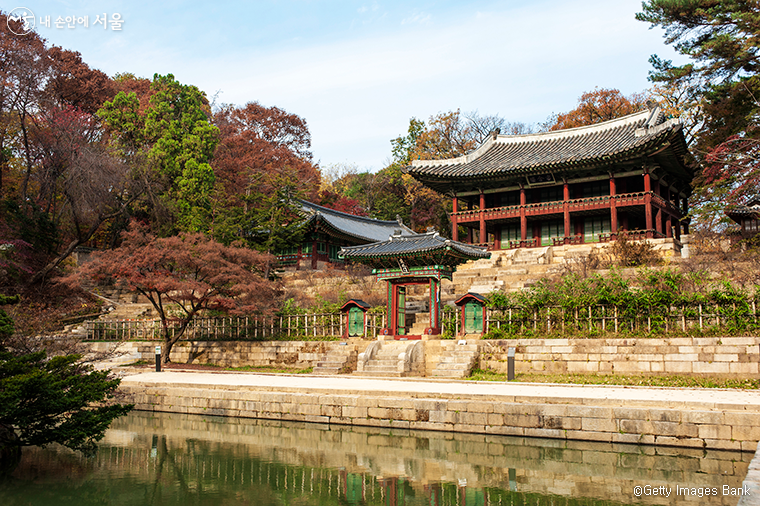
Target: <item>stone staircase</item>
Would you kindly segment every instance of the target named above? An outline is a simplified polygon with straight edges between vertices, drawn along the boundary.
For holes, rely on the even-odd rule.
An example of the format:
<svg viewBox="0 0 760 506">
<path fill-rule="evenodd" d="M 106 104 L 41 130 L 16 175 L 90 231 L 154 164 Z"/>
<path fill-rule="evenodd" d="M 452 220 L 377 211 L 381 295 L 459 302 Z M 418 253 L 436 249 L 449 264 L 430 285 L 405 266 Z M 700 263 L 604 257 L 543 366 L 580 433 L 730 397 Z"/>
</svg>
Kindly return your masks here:
<svg viewBox="0 0 760 506">
<path fill-rule="evenodd" d="M 319 359 L 313 369 L 312 374 L 321 375 L 347 374 L 353 372 L 356 368 L 358 353 L 356 344 L 348 343 L 334 343 Z"/>
<path fill-rule="evenodd" d="M 358 358 L 356 375 L 361 376 L 399 377 L 414 376 L 422 376 L 424 372 L 423 341 L 374 341 Z"/>
<path fill-rule="evenodd" d="M 420 312 L 409 315 L 407 315 L 407 319 L 411 320 L 413 318 L 414 322 L 409 328 L 408 335 L 413 336 L 423 336 L 425 329 L 429 327 L 430 323 L 430 319 L 429 312 Z"/>
<path fill-rule="evenodd" d="M 483 259 L 468 262 L 457 267 L 452 282 L 445 282 L 442 286 L 442 298 L 444 303 L 451 303 L 459 297 L 469 292 L 478 293 L 485 295 L 495 290 L 514 292 L 533 285 L 541 278 L 561 272 L 569 258 L 581 257 L 591 251 L 591 245 L 582 251 L 565 252 L 566 246 L 554 247 L 547 247 L 492 251 L 490 259 Z"/>
<path fill-rule="evenodd" d="M 465 341 L 468 344 L 461 344 L 457 341 L 441 342 L 441 354 L 438 362 L 432 372 L 431 376 L 445 378 L 463 378 L 469 376 L 473 368 L 477 363 L 479 355 L 478 344 Z"/>
</svg>

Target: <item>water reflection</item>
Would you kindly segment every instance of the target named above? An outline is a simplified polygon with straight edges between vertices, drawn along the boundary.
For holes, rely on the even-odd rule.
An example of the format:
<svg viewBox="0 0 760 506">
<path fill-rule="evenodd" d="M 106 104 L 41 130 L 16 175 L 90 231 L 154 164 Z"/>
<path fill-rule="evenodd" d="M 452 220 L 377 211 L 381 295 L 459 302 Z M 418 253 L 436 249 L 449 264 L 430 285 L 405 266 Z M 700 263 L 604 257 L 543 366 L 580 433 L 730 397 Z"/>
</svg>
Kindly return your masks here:
<svg viewBox="0 0 760 506">
<path fill-rule="evenodd" d="M 517 438 L 333 426 L 184 415 L 135 412 L 113 423 L 95 458 L 87 460 L 61 448 L 29 449 L 12 479 L 0 485 L 0 504 L 5 506 L 38 505 L 72 506 L 107 505 L 229 505 L 345 505 L 390 506 L 413 505 L 447 506 L 544 505 L 691 504 L 736 504 L 736 497 L 701 498 L 697 497 L 632 497 L 635 485 L 698 487 L 740 487 L 752 455 L 732 452 L 674 449 Z"/>
</svg>

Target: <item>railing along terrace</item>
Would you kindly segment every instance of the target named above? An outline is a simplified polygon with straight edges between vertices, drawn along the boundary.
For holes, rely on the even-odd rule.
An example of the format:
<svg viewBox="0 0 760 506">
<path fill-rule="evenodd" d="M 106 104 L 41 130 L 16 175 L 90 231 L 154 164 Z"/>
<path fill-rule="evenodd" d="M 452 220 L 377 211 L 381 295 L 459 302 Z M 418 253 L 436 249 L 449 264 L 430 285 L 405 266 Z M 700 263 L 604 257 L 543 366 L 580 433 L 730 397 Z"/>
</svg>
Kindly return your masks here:
<svg viewBox="0 0 760 506">
<path fill-rule="evenodd" d="M 251 341 L 277 340 L 303 338 L 316 338 L 328 336 L 338 337 L 343 335 L 345 330 L 345 313 L 324 313 L 322 314 L 305 314 L 274 316 L 264 316 L 196 318 L 188 326 L 181 339 L 191 341 L 226 341 L 230 340 Z M 94 320 L 86 322 L 87 340 L 102 341 L 131 340 L 163 340 L 163 327 L 160 319 L 134 320 Z M 376 338 L 385 326 L 385 314 L 367 314 L 365 338 Z M 170 320 L 168 327 L 172 338 L 181 328 L 177 320 Z"/>
<path fill-rule="evenodd" d="M 512 218 L 519 217 L 521 207 L 525 208 L 527 214 L 533 216 L 537 214 L 558 214 L 563 212 L 566 201 L 570 211 L 597 209 L 610 207 L 611 201 L 615 201 L 616 206 L 621 207 L 645 204 L 645 198 L 647 194 L 651 194 L 654 202 L 674 213 L 679 211 L 670 202 L 650 192 L 636 192 L 634 193 L 620 194 L 612 196 L 608 195 L 546 202 L 530 203 L 523 206 L 517 205 L 481 209 L 463 210 L 451 214 L 457 218 L 458 223 L 474 222 L 480 219 L 481 213 L 486 219 L 497 218 Z"/>
<path fill-rule="evenodd" d="M 585 332 L 594 333 L 682 333 L 716 331 L 760 331 L 760 320 L 755 300 L 745 304 L 720 305 L 716 304 L 703 304 L 668 306 L 653 306 L 646 308 L 638 308 L 610 305 L 594 305 L 572 308 L 553 306 L 537 308 L 486 308 L 486 323 L 489 330 L 498 330 L 512 336 L 540 334 Z"/>
</svg>

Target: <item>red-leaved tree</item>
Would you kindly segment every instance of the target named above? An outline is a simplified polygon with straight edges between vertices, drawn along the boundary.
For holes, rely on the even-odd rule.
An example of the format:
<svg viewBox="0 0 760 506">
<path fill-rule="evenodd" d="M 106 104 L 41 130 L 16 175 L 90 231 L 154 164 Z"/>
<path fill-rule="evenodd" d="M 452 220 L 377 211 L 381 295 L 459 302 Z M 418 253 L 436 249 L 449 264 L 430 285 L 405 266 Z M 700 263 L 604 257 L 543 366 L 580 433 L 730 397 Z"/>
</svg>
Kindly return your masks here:
<svg viewBox="0 0 760 506">
<path fill-rule="evenodd" d="M 193 319 L 203 310 L 219 310 L 235 314 L 257 314 L 270 312 L 277 300 L 278 290 L 276 285 L 262 275 L 268 259 L 266 255 L 243 247 L 225 246 L 201 234 L 186 234 L 164 238 L 158 238 L 146 232 L 142 227 L 133 224 L 128 231 L 123 233 L 122 247 L 101 253 L 94 261 L 84 265 L 76 275 L 76 279 L 87 278 L 97 281 L 115 281 L 145 296 L 152 304 L 161 319 L 164 345 L 161 356 L 161 361 L 168 364 L 172 347 L 182 336 Z"/>
</svg>

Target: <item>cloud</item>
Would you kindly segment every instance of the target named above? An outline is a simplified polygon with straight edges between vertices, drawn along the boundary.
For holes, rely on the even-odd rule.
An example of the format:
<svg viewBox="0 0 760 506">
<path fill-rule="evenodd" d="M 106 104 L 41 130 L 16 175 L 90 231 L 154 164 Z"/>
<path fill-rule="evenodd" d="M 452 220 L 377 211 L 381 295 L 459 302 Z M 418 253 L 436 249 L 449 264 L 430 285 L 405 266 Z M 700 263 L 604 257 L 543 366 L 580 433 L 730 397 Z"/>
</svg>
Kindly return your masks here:
<svg viewBox="0 0 760 506">
<path fill-rule="evenodd" d="M 421 13 L 416 13 L 411 16 L 404 19 L 401 22 L 402 25 L 411 24 L 427 24 L 431 21 L 432 17 L 430 14 L 419 12 Z"/>
</svg>

